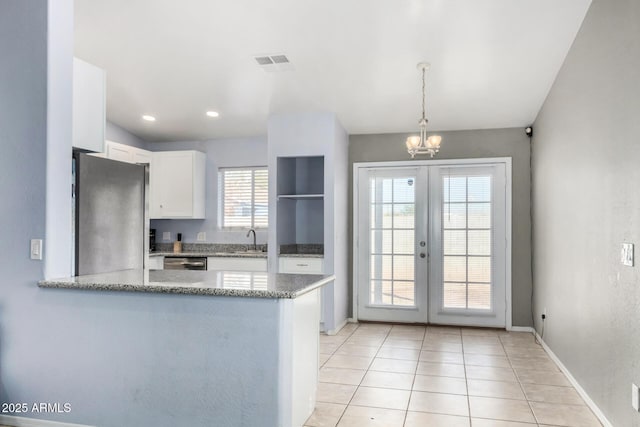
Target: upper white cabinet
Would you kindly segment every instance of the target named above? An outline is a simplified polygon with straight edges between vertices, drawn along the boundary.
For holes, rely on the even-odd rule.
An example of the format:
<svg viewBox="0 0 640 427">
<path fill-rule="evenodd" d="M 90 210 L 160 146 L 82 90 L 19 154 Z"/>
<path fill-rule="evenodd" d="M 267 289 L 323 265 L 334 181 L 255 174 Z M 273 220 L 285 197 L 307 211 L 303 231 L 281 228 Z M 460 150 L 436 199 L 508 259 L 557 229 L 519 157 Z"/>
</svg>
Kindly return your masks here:
<svg viewBox="0 0 640 427">
<path fill-rule="evenodd" d="M 150 175 L 150 219 L 205 219 L 205 154 L 201 152 L 188 150 L 188 151 L 152 152 L 152 165 Z"/>
<path fill-rule="evenodd" d="M 73 70 L 73 96 L 72 143 L 73 147 L 99 153 L 104 151 L 106 97 L 105 92 L 105 73 L 102 69 L 74 57 Z"/>
<path fill-rule="evenodd" d="M 152 160 L 152 152 L 135 147 L 111 141 L 105 141 L 105 157 L 114 160 L 130 163 L 140 164 L 142 163 L 151 164 Z"/>
</svg>

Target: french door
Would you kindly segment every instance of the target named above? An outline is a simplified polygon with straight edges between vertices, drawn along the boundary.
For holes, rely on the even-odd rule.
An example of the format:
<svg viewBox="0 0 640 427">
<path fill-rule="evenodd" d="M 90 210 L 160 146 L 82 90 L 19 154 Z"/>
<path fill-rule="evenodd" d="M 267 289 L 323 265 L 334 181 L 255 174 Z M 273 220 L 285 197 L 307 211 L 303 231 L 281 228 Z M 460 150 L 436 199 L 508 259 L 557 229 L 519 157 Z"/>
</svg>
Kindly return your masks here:
<svg viewBox="0 0 640 427">
<path fill-rule="evenodd" d="M 506 240 L 507 236 L 505 163 L 456 165 L 450 164 L 393 167 L 363 167 L 358 169 L 357 194 L 356 243 L 357 317 L 362 320 L 506 327 Z"/>
</svg>

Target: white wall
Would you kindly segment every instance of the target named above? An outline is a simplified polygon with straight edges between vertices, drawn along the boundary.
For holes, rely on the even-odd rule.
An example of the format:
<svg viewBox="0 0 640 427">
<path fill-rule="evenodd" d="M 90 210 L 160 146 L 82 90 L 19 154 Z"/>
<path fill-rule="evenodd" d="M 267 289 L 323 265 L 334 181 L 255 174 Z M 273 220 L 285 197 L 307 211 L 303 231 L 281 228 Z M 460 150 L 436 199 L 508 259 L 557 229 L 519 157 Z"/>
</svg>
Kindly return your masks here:
<svg viewBox="0 0 640 427">
<path fill-rule="evenodd" d="M 47 233 L 45 241 L 45 276 L 49 278 L 70 276 L 72 268 L 73 243 L 72 238 L 72 215 L 71 194 L 72 178 L 71 174 L 72 140 L 72 127 L 73 47 L 73 0 L 56 0 L 49 3 L 47 18 L 47 63 L 46 102 L 47 110 L 46 125 L 47 129 L 46 196 L 46 225 Z M 41 238 L 46 236 L 32 236 Z"/>
<path fill-rule="evenodd" d="M 255 137 L 251 138 L 219 139 L 200 142 L 147 143 L 147 148 L 153 151 L 187 150 L 191 149 L 206 152 L 206 197 L 205 210 L 206 220 L 155 220 L 151 221 L 151 227 L 156 229 L 156 243 L 169 243 L 162 240 L 162 233 L 166 231 L 171 232 L 171 241 L 175 240 L 176 233 L 183 233 L 183 242 L 194 243 L 198 232 L 206 231 L 206 243 L 236 243 L 247 244 L 252 243 L 252 238 L 246 238 L 246 231 L 229 231 L 221 230 L 218 226 L 218 168 L 224 167 L 261 166 L 267 166 L 267 144 L 266 137 Z M 267 240 L 267 230 L 257 230 L 257 244 L 265 244 Z"/>
<path fill-rule="evenodd" d="M 149 144 L 140 138 L 114 123 L 107 121 L 105 131 L 105 139 L 111 141 L 143 149 L 148 149 Z"/>
<path fill-rule="evenodd" d="M 280 114 L 270 116 L 268 127 L 268 153 L 270 182 L 276 183 L 278 157 L 324 156 L 324 273 L 337 275 L 334 283 L 323 288 L 325 330 L 331 331 L 342 323 L 347 318 L 350 281 L 347 276 L 347 221 L 348 215 L 346 195 L 348 188 L 347 176 L 348 146 L 348 137 L 334 113 L 314 113 Z M 279 221 L 276 210 L 271 210 L 269 221 L 269 249 L 270 271 L 277 271 L 278 251 L 279 239 L 284 238 L 287 244 L 290 237 L 286 231 L 287 222 Z M 277 190 L 275 185 L 271 185 L 269 191 L 269 200 L 273 207 L 277 199 Z"/>
</svg>

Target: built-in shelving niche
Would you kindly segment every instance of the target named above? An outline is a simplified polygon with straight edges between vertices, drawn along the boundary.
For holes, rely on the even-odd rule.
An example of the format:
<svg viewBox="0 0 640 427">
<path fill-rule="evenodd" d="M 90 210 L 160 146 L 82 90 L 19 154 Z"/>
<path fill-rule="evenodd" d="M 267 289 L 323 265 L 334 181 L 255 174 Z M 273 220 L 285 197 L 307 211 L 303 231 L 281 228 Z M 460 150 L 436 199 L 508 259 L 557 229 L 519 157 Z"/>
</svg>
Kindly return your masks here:
<svg viewBox="0 0 640 427">
<path fill-rule="evenodd" d="M 312 156 L 310 157 L 278 157 L 277 162 L 277 207 L 278 211 L 277 222 L 278 245 L 299 244 L 324 244 L 324 156 Z"/>
</svg>

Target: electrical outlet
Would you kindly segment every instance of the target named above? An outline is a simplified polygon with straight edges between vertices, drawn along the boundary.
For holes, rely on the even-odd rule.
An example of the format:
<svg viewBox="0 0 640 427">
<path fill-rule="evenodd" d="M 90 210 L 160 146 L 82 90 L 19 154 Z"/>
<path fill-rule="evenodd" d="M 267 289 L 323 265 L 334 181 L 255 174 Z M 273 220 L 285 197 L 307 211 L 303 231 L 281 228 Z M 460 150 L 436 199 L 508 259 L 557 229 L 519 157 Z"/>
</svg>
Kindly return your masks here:
<svg viewBox="0 0 640 427">
<path fill-rule="evenodd" d="M 546 307 L 544 307 L 542 312 L 541 315 L 542 320 L 545 320 L 547 315 Z"/>
<path fill-rule="evenodd" d="M 206 240 L 206 232 L 202 231 L 197 233 L 197 241 L 200 242 L 205 242 Z"/>
<path fill-rule="evenodd" d="M 163 240 L 166 241 L 170 241 L 171 239 L 171 232 L 163 232 Z"/>
<path fill-rule="evenodd" d="M 32 239 L 30 242 L 30 258 L 33 260 L 42 260 L 43 258 L 42 254 L 43 240 L 41 239 Z"/>
<path fill-rule="evenodd" d="M 640 412 L 640 395 L 639 388 L 636 384 L 632 384 L 632 406 L 636 411 Z"/>
<path fill-rule="evenodd" d="M 634 264 L 634 244 L 632 243 L 622 243 L 621 258 L 621 263 L 626 266 L 631 266 L 631 268 Z"/>
</svg>

